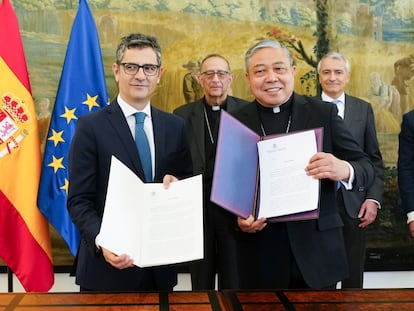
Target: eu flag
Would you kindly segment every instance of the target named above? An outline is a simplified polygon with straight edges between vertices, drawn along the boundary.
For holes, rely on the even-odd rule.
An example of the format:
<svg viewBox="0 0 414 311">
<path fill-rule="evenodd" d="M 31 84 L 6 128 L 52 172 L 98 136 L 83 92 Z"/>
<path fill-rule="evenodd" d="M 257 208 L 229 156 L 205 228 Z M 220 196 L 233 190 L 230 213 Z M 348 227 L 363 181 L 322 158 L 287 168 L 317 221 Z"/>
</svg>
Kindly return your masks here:
<svg viewBox="0 0 414 311">
<path fill-rule="evenodd" d="M 66 206 L 68 186 L 68 154 L 71 142 L 79 116 L 93 111 L 108 104 L 108 98 L 99 39 L 95 23 L 89 7 L 86 0 L 80 0 L 77 14 L 72 27 L 61 76 L 47 136 L 38 195 L 38 205 L 41 211 L 66 242 L 71 252 L 75 257 L 79 244 L 80 236 L 69 215 Z"/>
</svg>

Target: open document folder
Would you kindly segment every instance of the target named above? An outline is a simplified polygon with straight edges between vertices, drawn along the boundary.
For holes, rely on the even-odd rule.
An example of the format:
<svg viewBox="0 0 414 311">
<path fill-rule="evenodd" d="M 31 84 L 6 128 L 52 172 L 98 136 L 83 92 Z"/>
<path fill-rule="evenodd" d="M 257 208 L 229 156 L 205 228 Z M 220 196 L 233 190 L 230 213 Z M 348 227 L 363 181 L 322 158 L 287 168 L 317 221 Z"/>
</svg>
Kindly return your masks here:
<svg viewBox="0 0 414 311">
<path fill-rule="evenodd" d="M 222 110 L 219 132 L 215 166 L 212 188 L 211 201 L 239 216 L 246 218 L 251 214 L 256 218 L 264 217 L 273 222 L 309 219 L 318 218 L 319 194 L 320 182 L 305 174 L 305 170 L 310 158 L 322 148 L 322 140 L 323 130 L 320 128 L 284 134 L 261 137 L 229 114 Z"/>
<path fill-rule="evenodd" d="M 199 175 L 171 183 L 168 189 L 164 189 L 163 183 L 144 183 L 128 168 L 116 158 L 112 157 L 106 202 L 99 236 L 101 246 L 118 255 L 127 254 L 134 260 L 134 264 L 140 267 L 154 266 L 178 263 L 195 260 L 203 258 L 203 234 L 202 177 Z"/>
</svg>

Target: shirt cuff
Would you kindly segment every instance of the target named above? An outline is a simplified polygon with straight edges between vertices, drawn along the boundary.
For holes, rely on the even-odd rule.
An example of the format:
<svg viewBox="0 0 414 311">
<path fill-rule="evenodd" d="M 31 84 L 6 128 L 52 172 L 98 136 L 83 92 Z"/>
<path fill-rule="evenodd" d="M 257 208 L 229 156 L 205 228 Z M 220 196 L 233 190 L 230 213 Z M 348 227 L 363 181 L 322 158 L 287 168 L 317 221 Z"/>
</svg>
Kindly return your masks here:
<svg viewBox="0 0 414 311">
<path fill-rule="evenodd" d="M 414 221 L 414 211 L 407 213 L 407 224 L 408 224 L 413 221 Z"/>
<path fill-rule="evenodd" d="M 350 174 L 348 182 L 342 181 L 340 181 L 343 186 L 344 186 L 346 190 L 352 190 L 353 186 L 353 182 L 355 177 L 354 172 L 354 170 L 351 164 L 347 162 L 345 163 L 348 165 L 350 172 Z"/>
<path fill-rule="evenodd" d="M 100 244 L 100 238 L 99 240 L 100 236 L 99 234 L 98 234 L 95 239 L 95 245 L 98 250 L 99 250 L 101 249 Z"/>
<path fill-rule="evenodd" d="M 381 209 L 381 204 L 379 203 L 380 202 L 374 199 L 366 199 L 369 201 L 373 202 L 377 204 L 378 209 Z"/>
</svg>

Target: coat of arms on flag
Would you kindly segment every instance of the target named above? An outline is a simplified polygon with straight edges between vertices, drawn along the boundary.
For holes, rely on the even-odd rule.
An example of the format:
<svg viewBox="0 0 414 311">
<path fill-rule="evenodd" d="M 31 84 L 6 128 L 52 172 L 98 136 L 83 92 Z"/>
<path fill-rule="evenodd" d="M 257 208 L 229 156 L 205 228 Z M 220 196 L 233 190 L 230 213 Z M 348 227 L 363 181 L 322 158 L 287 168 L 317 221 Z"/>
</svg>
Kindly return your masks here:
<svg viewBox="0 0 414 311">
<path fill-rule="evenodd" d="M 0 121 L 0 159 L 13 151 L 11 150 L 18 148 L 20 143 L 28 133 L 28 130 L 21 126 L 28 122 L 29 118 L 28 113 L 23 100 L 17 96 L 11 93 L 6 93 L 1 96 Z"/>
</svg>

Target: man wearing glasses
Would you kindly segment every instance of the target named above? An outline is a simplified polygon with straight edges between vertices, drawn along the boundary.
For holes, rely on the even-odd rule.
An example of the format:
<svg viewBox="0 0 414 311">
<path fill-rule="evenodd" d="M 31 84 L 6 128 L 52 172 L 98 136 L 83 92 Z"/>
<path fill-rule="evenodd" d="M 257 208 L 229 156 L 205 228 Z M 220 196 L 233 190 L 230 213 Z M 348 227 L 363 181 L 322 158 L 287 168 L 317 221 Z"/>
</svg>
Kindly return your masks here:
<svg viewBox="0 0 414 311">
<path fill-rule="evenodd" d="M 99 233 L 105 201 L 112 154 L 127 166 L 140 178 L 145 182 L 163 182 L 166 186 L 177 178 L 188 177 L 192 172 L 190 149 L 187 140 L 184 121 L 175 115 L 161 111 L 151 105 L 150 98 L 160 80 L 163 70 L 161 63 L 161 50 L 156 38 L 137 33 L 122 38 L 116 52 L 116 61 L 112 67 L 119 90 L 118 96 L 110 105 L 93 113 L 85 115 L 79 119 L 69 155 L 69 174 L 70 182 L 67 206 L 72 219 L 81 234 L 81 242 L 77 257 L 76 281 L 82 291 L 147 291 L 172 290 L 177 283 L 177 273 L 175 268 L 170 266 L 142 268 L 135 266 L 128 254 L 115 254 L 99 245 Z M 136 201 L 136 208 L 140 209 L 140 197 Z"/>
<path fill-rule="evenodd" d="M 238 272 L 236 264 L 236 252 L 235 245 L 237 224 L 234 217 L 227 211 L 211 202 L 210 198 L 219 124 L 222 109 L 230 112 L 249 103 L 247 101 L 228 95 L 233 78 L 229 63 L 222 55 L 212 54 L 204 58 L 201 64 L 201 72 L 198 78 L 201 86 L 203 87 L 205 96 L 197 101 L 184 105 L 176 109 L 174 113 L 184 118 L 186 122 L 187 131 L 190 142 L 194 174 L 203 174 L 204 198 L 204 259 L 190 265 L 191 278 L 193 290 L 201 290 L 216 289 L 215 276 L 218 272 L 218 289 L 238 288 Z"/>
</svg>

